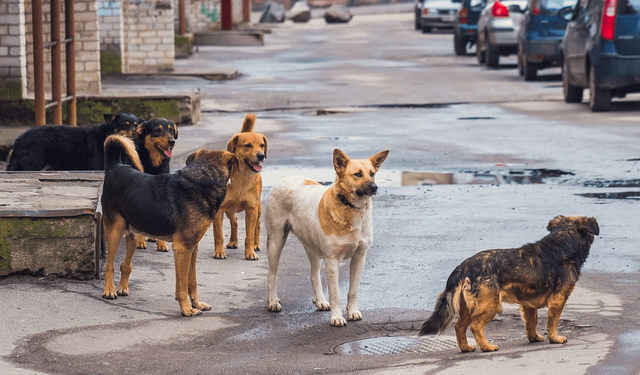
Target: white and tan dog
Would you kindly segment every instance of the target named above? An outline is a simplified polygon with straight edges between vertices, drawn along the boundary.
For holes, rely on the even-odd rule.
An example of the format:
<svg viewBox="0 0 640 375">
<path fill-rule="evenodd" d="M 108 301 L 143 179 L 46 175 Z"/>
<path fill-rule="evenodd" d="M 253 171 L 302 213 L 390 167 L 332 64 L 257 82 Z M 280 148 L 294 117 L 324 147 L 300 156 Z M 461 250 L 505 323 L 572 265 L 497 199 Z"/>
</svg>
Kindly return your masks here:
<svg viewBox="0 0 640 375">
<path fill-rule="evenodd" d="M 272 187 L 265 210 L 265 224 L 267 232 L 267 248 L 269 265 L 268 288 L 268 310 L 274 312 L 281 311 L 281 304 L 277 294 L 276 275 L 281 252 L 286 242 L 289 232 L 292 231 L 304 246 L 311 265 L 311 281 L 315 296 L 313 302 L 318 310 L 331 310 L 331 326 L 343 326 L 347 324 L 342 314 L 341 301 L 339 290 L 339 262 L 350 257 L 350 282 L 347 305 L 348 320 L 361 320 L 362 316 L 357 305 L 357 295 L 361 276 L 364 268 L 366 253 L 373 239 L 371 196 L 376 195 L 378 187 L 375 182 L 375 175 L 390 151 L 385 150 L 367 159 L 351 160 L 340 149 L 334 149 L 333 160 L 336 177 L 334 184 L 328 188 L 314 181 L 298 176 L 284 177 Z M 322 259 L 325 263 L 326 274 L 329 296 L 329 302 L 325 299 L 320 279 L 320 270 Z"/>
</svg>

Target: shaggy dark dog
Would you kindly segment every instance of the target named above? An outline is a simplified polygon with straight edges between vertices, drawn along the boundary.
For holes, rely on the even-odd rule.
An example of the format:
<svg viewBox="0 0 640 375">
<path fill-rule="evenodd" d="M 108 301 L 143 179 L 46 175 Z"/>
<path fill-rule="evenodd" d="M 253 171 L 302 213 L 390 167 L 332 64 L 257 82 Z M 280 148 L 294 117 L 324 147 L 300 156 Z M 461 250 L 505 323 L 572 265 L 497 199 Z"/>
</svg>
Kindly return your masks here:
<svg viewBox="0 0 640 375">
<path fill-rule="evenodd" d="M 199 242 L 209 228 L 223 201 L 232 166 L 237 163 L 237 157 L 228 151 L 200 150 L 189 156 L 186 167 L 173 174 L 152 175 L 144 173 L 132 140 L 118 135 L 111 135 L 105 143 L 106 167 L 101 200 L 107 245 L 107 262 L 105 266 L 105 287 L 102 298 L 111 299 L 129 295 L 129 277 L 132 270 L 132 262 L 136 249 L 135 233 L 138 233 L 173 242 L 174 258 L 176 273 L 176 296 L 182 315 L 191 316 L 210 309 L 209 305 L 199 300 L 197 291 L 196 264 Z M 127 254 L 120 266 L 121 276 L 118 288 L 114 285 L 114 266 L 116 254 L 123 235 L 125 235 Z M 132 165 L 128 165 L 121 162 L 124 153 Z"/>
<path fill-rule="evenodd" d="M 16 139 L 7 169 L 8 171 L 77 170 L 104 170 L 104 142 L 108 135 L 119 134 L 129 137 L 133 137 L 133 133 L 137 126 L 144 121 L 130 113 L 104 114 L 105 123 L 89 127 L 75 127 L 59 125 L 47 125 L 34 128 L 28 130 Z"/>
<path fill-rule="evenodd" d="M 549 341 L 553 343 L 565 343 L 568 339 L 557 334 L 557 325 L 566 303 L 580 275 L 581 268 L 588 256 L 595 235 L 599 235 L 599 227 L 595 217 L 567 217 L 559 215 L 550 221 L 547 227 L 550 233 L 538 242 L 513 249 L 488 250 L 478 253 L 462 262 L 449 276 L 445 290 L 439 295 L 434 312 L 421 327 L 420 335 L 439 334 L 444 332 L 458 314 L 459 318 L 455 325 L 455 329 L 458 346 L 464 352 L 474 351 L 475 347 L 468 344 L 466 334 L 469 325 L 477 343 L 482 351 L 497 351 L 498 346 L 487 343 L 484 332 L 485 327 L 502 309 L 501 302 L 514 303 L 519 304 L 524 322 L 526 335 L 530 342 L 539 342 L 544 340 L 543 336 L 539 335 L 536 328 L 538 320 L 537 308 L 548 307 L 547 329 Z"/>
</svg>

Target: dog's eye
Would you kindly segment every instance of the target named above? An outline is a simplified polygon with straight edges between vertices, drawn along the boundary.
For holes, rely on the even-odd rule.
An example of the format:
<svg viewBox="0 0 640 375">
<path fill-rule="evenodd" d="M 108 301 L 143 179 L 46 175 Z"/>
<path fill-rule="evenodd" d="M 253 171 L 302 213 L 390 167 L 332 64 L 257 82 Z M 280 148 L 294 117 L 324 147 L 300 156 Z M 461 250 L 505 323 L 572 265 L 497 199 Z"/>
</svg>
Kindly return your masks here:
<svg viewBox="0 0 640 375">
<path fill-rule="evenodd" d="M 243 147 L 247 148 L 251 148 L 253 146 L 251 144 L 247 144 Z"/>
<path fill-rule="evenodd" d="M 375 173 L 374 172 L 370 172 L 370 176 L 373 177 L 375 176 Z"/>
<path fill-rule="evenodd" d="M 362 178 L 363 176 L 364 175 L 360 172 L 358 172 L 353 175 L 358 178 Z"/>
</svg>

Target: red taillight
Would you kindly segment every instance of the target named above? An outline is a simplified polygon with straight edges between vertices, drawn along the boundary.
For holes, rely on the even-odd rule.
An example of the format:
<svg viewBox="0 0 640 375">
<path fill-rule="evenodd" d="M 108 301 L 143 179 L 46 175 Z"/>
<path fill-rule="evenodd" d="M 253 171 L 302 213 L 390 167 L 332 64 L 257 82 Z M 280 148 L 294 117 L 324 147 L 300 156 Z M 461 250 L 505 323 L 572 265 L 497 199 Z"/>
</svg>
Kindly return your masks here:
<svg viewBox="0 0 640 375">
<path fill-rule="evenodd" d="M 459 15 L 460 23 L 462 24 L 466 24 L 467 22 L 468 10 L 467 8 L 463 8 L 459 10 Z"/>
<path fill-rule="evenodd" d="M 422 13 L 422 15 L 428 15 L 429 11 L 428 12 L 428 8 L 423 8 Z"/>
<path fill-rule="evenodd" d="M 535 5 L 532 9 L 532 14 L 537 16 L 540 15 L 540 8 L 536 6 Z"/>
<path fill-rule="evenodd" d="M 604 5 L 602 18 L 601 29 L 601 35 L 603 39 L 608 40 L 613 40 L 615 36 L 615 30 L 616 12 L 617 0 L 606 0 Z"/>
<path fill-rule="evenodd" d="M 501 3 L 500 1 L 496 1 L 492 7 L 491 10 L 491 15 L 494 17 L 507 17 L 509 16 L 509 12 L 506 6 Z"/>
</svg>

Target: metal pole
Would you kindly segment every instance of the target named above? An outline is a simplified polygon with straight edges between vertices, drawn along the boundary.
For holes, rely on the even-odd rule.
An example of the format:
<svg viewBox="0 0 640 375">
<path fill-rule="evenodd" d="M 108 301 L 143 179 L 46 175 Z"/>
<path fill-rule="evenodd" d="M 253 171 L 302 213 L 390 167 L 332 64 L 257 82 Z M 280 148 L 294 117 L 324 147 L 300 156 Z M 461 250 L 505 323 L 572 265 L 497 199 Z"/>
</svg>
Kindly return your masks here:
<svg viewBox="0 0 640 375">
<path fill-rule="evenodd" d="M 77 100 L 76 97 L 76 80 L 75 57 L 75 34 L 74 7 L 74 0 L 65 0 L 65 29 L 66 39 L 72 38 L 71 40 L 66 46 L 66 68 L 67 90 L 67 96 L 72 96 L 72 99 L 67 102 L 67 121 L 70 126 L 77 126 L 76 107 Z"/>
<path fill-rule="evenodd" d="M 62 80 L 61 57 L 61 40 L 60 36 L 61 22 L 61 13 L 60 0 L 51 0 L 50 6 L 51 16 L 51 42 L 55 43 L 51 49 L 51 77 L 52 97 L 52 101 L 58 103 L 53 108 L 53 124 L 60 125 L 62 124 Z"/>
<path fill-rule="evenodd" d="M 185 0 L 180 0 L 179 3 L 179 31 L 180 35 L 184 35 L 186 32 L 186 9 Z"/>
<path fill-rule="evenodd" d="M 42 4 L 42 0 L 32 0 L 32 19 L 34 62 L 34 83 L 35 105 L 35 122 L 36 126 L 40 126 L 46 124 L 45 105 L 44 67 L 43 29 Z"/>
</svg>

